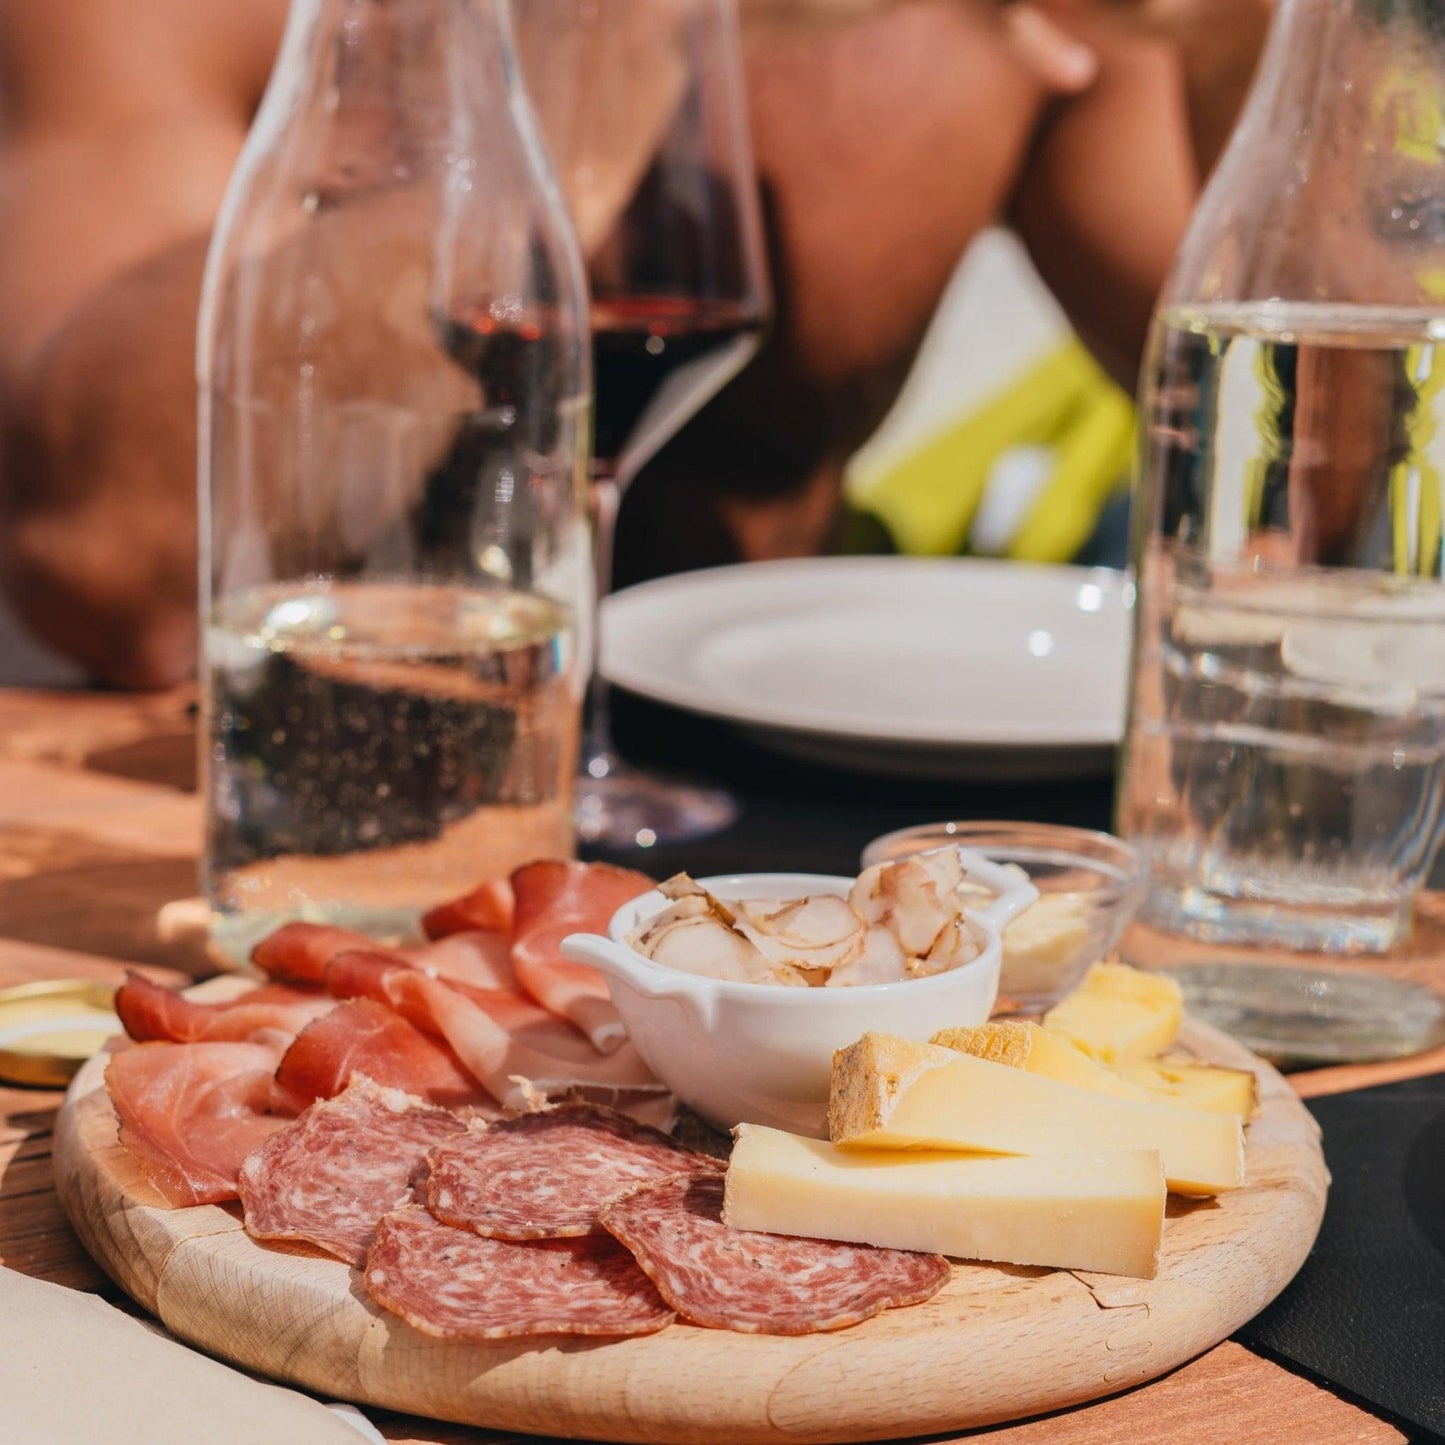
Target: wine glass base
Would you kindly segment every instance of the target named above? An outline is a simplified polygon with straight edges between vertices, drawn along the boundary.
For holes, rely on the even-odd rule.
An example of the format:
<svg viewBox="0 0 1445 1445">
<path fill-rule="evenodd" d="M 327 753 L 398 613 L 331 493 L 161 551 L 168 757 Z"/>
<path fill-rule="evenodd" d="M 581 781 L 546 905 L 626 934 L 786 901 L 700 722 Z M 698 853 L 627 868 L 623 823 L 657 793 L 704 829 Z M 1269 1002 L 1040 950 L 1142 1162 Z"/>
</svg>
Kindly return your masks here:
<svg viewBox="0 0 1445 1445">
<path fill-rule="evenodd" d="M 659 843 L 683 841 L 719 832 L 735 821 L 741 810 L 736 800 L 725 791 L 675 778 L 643 771 L 624 764 L 614 764 L 602 778 L 583 774 L 577 781 L 573 813 L 578 837 L 583 842 L 621 848 L 647 848 Z"/>
<path fill-rule="evenodd" d="M 1367 972 L 1225 961 L 1179 965 L 1163 970 L 1180 983 L 1187 1013 L 1224 1031 L 1261 1056 L 1283 1065 L 1362 1063 L 1408 1056 L 1445 1042 L 1445 1000 L 1426 987 Z"/>
</svg>

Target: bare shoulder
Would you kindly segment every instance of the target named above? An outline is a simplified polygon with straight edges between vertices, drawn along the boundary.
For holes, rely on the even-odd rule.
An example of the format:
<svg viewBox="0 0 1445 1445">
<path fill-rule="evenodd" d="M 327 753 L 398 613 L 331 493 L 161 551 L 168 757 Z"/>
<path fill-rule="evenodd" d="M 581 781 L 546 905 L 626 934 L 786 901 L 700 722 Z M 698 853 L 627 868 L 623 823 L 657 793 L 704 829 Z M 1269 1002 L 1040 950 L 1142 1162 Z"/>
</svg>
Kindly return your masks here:
<svg viewBox="0 0 1445 1445">
<path fill-rule="evenodd" d="M 910 0 L 840 25 L 782 31 L 760 28 L 748 47 L 748 77 L 759 166 L 784 252 L 781 269 L 795 287 L 793 319 L 802 353 L 830 371 L 870 370 L 910 353 L 957 261 L 978 231 L 996 219 L 1022 165 L 1044 102 L 1038 84 L 1009 48 L 996 5 L 968 0 Z"/>
<path fill-rule="evenodd" d="M 84 126 L 86 122 L 184 110 L 238 110 L 248 118 L 263 90 L 285 20 L 286 0 L 0 0 L 0 89 L 10 133 L 30 127 Z"/>
</svg>

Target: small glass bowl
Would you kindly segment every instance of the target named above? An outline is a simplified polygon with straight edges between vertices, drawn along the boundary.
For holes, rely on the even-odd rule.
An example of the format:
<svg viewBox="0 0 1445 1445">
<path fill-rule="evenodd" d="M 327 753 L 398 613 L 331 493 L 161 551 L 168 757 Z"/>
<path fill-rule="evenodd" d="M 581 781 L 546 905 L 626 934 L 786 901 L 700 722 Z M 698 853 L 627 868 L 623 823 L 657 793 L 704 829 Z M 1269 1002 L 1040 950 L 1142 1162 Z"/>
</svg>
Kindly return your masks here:
<svg viewBox="0 0 1445 1445">
<path fill-rule="evenodd" d="M 863 867 L 949 846 L 972 850 L 1000 864 L 1016 866 L 1039 889 L 1040 899 L 1011 922 L 1002 933 L 1003 957 L 996 1014 L 1035 1014 L 1047 1009 L 1079 982 L 1090 966 L 1109 955 L 1142 902 L 1147 884 L 1147 867 L 1135 849 L 1108 833 L 1061 825 L 1003 821 L 963 821 L 921 825 L 892 832 L 869 842 L 861 857 Z M 992 890 L 978 884 L 978 892 L 992 896 Z"/>
</svg>

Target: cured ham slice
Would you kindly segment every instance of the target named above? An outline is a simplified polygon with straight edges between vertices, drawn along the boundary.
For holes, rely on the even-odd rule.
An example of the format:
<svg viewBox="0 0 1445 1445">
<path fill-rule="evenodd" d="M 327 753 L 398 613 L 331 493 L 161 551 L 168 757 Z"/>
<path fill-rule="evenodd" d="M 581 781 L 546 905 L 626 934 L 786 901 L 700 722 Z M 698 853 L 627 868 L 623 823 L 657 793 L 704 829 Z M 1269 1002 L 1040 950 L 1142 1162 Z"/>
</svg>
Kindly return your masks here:
<svg viewBox="0 0 1445 1445">
<path fill-rule="evenodd" d="M 338 952 L 357 948 L 400 956 L 361 933 L 334 926 L 298 922 L 284 925 L 256 944 L 250 960 L 273 979 L 292 983 L 317 984 L 321 983 L 326 963 Z"/>
<path fill-rule="evenodd" d="M 244 1157 L 287 1122 L 287 1106 L 273 1079 L 281 1048 L 253 1042 L 182 1043 L 150 1042 L 116 1052 L 107 1066 L 105 1081 L 119 1120 L 121 1142 L 139 1162 L 148 1179 L 173 1207 L 235 1199 L 238 1172 Z"/>
<path fill-rule="evenodd" d="M 428 1158 L 426 1205 L 443 1222 L 493 1238 L 530 1239 L 572 1237 L 603 1232 L 597 1214 L 606 1200 L 634 1184 L 693 1169 L 716 1174 L 724 1166 L 710 1157 L 694 1153 L 661 1132 L 639 1124 L 614 1111 L 576 1105 L 522 1116 L 441 1143 Z"/>
<path fill-rule="evenodd" d="M 382 1218 L 367 1260 L 364 1283 L 373 1300 L 420 1331 L 442 1339 L 475 1341 L 537 1335 L 623 1336 L 657 1332 L 675 1318 L 629 1253 L 604 1236 L 533 1244 L 489 1239 L 442 1224 L 419 1206 L 409 1205 Z"/>
<path fill-rule="evenodd" d="M 494 879 L 483 883 L 468 893 L 430 910 L 422 917 L 422 927 L 428 938 L 439 939 L 458 932 L 478 930 L 509 936 L 513 928 L 514 914 L 514 896 L 510 880 Z"/>
<path fill-rule="evenodd" d="M 512 874 L 515 911 L 512 959 L 519 984 L 534 1000 L 553 1013 L 571 1021 L 589 1037 L 595 1047 L 604 1052 L 621 1046 L 626 1031 L 611 1001 L 606 981 L 592 968 L 566 960 L 560 952 L 561 939 L 574 932 L 605 933 L 616 909 L 655 886 L 644 874 L 607 865 L 550 860 L 528 864 Z"/>
<path fill-rule="evenodd" d="M 247 1231 L 257 1239 L 303 1239 L 359 1268 L 364 1262 L 381 1216 L 412 1200 L 414 1187 L 425 1177 L 427 1150 L 466 1130 L 465 1124 L 453 1114 L 357 1075 L 341 1095 L 312 1105 L 298 1119 L 271 1135 L 243 1161 L 237 1182 Z"/>
<path fill-rule="evenodd" d="M 340 1095 L 354 1074 L 364 1074 L 379 1085 L 403 1090 L 433 1105 L 451 1107 L 491 1105 L 491 1098 L 443 1041 L 422 1032 L 385 1005 L 364 998 L 335 1005 L 334 1010 L 306 1027 L 286 1052 L 276 1072 L 277 1085 L 304 1104 Z"/>
<path fill-rule="evenodd" d="M 406 960 L 424 971 L 447 980 L 482 988 L 519 991 L 511 959 L 510 935 L 471 931 L 456 933 L 426 945 L 401 951 Z"/>
<path fill-rule="evenodd" d="M 132 972 L 115 995 L 115 1008 L 128 1035 L 138 1042 L 161 1040 L 181 1043 L 196 1041 L 245 1041 L 270 1032 L 293 1036 L 299 1033 L 306 1025 L 335 1007 L 335 1001 L 321 992 L 282 985 L 263 986 L 224 1003 L 199 1003 Z"/>
<path fill-rule="evenodd" d="M 944 1256 L 733 1230 L 722 1223 L 723 1177 L 718 1174 L 679 1176 L 636 1186 L 605 1204 L 600 1221 L 631 1251 L 669 1305 L 694 1324 L 752 1333 L 801 1334 L 847 1328 L 891 1307 L 920 1303 L 935 1294 L 950 1277 L 950 1266 Z"/>
<path fill-rule="evenodd" d="M 339 997 L 365 997 L 387 1005 L 416 1027 L 444 1038 L 469 1072 L 506 1108 L 522 1111 L 534 1106 L 537 1094 L 559 1096 L 574 1091 L 611 1103 L 630 1094 L 664 1092 L 629 1042 L 603 1056 L 575 1029 L 529 1000 L 505 992 L 471 989 L 442 982 L 404 963 L 396 963 L 383 954 L 350 952 L 333 957 L 326 970 L 326 987 Z"/>
</svg>

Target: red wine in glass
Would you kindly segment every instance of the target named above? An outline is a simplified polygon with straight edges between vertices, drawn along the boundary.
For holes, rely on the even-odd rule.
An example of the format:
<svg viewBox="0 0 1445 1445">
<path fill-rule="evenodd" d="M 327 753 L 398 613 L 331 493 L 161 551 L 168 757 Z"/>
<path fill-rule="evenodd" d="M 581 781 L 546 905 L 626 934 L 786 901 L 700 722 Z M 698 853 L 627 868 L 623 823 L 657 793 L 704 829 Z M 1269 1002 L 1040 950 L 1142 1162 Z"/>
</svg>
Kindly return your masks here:
<svg viewBox="0 0 1445 1445">
<path fill-rule="evenodd" d="M 760 343 L 761 317 L 739 303 L 665 294 L 594 298 L 592 311 L 595 399 L 594 467 L 599 477 L 624 482 L 748 361 Z"/>
</svg>

